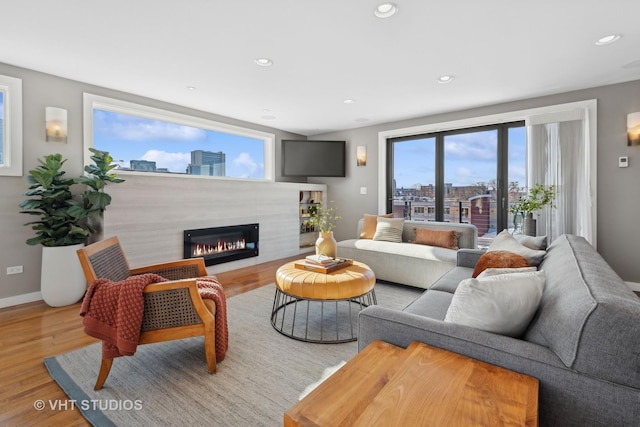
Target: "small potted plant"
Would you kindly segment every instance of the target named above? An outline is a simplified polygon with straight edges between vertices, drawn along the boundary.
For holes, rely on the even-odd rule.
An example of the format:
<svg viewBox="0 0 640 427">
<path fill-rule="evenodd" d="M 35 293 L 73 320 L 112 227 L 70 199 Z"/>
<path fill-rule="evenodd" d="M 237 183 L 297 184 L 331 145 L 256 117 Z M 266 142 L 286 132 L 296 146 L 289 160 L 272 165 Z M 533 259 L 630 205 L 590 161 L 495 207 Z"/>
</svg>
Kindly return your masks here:
<svg viewBox="0 0 640 427">
<path fill-rule="evenodd" d="M 554 185 L 546 187 L 538 182 L 529 192 L 527 196 L 524 197 L 520 197 L 519 201 L 509 209 L 510 212 L 515 214 L 522 213 L 524 216 L 524 234 L 532 236 L 536 236 L 536 219 L 533 218 L 533 213 L 537 212 L 549 204 L 552 208 L 555 207 L 553 203 L 555 195 Z"/>
<path fill-rule="evenodd" d="M 311 221 L 317 231 L 319 231 L 319 236 L 315 244 L 316 254 L 335 258 L 337 254 L 337 243 L 333 235 L 333 231 L 335 228 L 335 222 L 341 218 L 341 216 L 337 215 L 337 209 L 332 206 L 326 206 L 321 203 L 318 203 L 316 212 L 311 217 Z"/>
</svg>

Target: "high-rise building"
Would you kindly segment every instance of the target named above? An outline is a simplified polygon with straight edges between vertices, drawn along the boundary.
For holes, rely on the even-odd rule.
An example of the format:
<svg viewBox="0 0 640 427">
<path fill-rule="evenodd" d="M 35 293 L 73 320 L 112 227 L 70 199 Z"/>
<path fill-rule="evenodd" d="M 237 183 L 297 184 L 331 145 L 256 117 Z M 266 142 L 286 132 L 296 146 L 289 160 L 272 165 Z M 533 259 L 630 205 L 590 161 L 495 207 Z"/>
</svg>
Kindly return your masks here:
<svg viewBox="0 0 640 427">
<path fill-rule="evenodd" d="M 187 168 L 187 173 L 193 175 L 220 176 L 226 176 L 226 166 L 225 168 L 226 156 L 222 151 L 216 152 L 201 150 L 195 150 L 191 152 L 191 162 Z"/>
<path fill-rule="evenodd" d="M 144 171 L 155 172 L 156 170 L 156 162 L 154 161 L 140 160 L 130 160 L 130 166 L 131 170 L 140 171 Z"/>
</svg>

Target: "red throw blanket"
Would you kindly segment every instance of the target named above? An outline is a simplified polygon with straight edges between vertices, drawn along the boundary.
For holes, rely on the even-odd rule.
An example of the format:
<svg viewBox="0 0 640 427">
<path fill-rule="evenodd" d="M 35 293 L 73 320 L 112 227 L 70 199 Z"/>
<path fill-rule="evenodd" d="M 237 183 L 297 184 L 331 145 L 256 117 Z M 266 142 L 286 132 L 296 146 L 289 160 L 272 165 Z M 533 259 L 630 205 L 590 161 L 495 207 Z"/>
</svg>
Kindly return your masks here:
<svg viewBox="0 0 640 427">
<path fill-rule="evenodd" d="M 103 358 L 112 358 L 134 354 L 137 348 L 141 328 L 144 309 L 143 288 L 152 283 L 158 283 L 168 281 L 164 278 L 155 274 L 144 274 L 136 276 L 132 276 L 120 282 L 113 282 L 107 279 L 99 279 L 90 286 L 84 298 L 81 308 L 80 314 L 83 318 L 84 329 L 87 334 L 103 341 Z M 226 300 L 223 288 L 214 277 L 195 278 L 202 298 L 213 300 L 216 307 L 215 319 L 216 347 L 216 361 L 223 361 L 228 347 L 228 333 L 226 311 Z"/>
</svg>

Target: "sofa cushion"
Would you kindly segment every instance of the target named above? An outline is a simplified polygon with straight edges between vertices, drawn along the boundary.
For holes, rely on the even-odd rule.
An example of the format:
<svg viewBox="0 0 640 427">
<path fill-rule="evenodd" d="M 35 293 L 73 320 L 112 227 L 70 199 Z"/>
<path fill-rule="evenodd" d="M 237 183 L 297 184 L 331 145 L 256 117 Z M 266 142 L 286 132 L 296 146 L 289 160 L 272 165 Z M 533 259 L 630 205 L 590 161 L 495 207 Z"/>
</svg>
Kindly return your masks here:
<svg viewBox="0 0 640 427">
<path fill-rule="evenodd" d="M 513 252 L 496 250 L 487 252 L 480 257 L 474 269 L 472 276 L 472 278 L 475 278 L 487 268 L 514 268 L 529 267 L 528 261 L 522 256 Z"/>
<path fill-rule="evenodd" d="M 378 218 L 377 221 L 376 231 L 373 237 L 373 240 L 379 241 L 402 242 L 402 235 L 404 219 L 402 218 Z"/>
<path fill-rule="evenodd" d="M 340 242 L 338 248 L 339 252 L 341 248 L 348 249 L 386 254 L 392 257 L 401 256 L 443 262 L 454 265 L 456 261 L 456 251 L 450 249 L 434 247 L 425 245 L 419 245 L 403 242 L 399 243 L 366 239 L 353 239 Z M 375 268 L 374 265 L 369 267 Z"/>
<path fill-rule="evenodd" d="M 515 337 L 519 336 L 526 330 L 538 307 L 544 289 L 545 277 L 544 271 L 509 273 L 477 279 L 465 279 L 458 285 L 446 314 L 444 321 L 467 326 L 498 334 Z"/>
<path fill-rule="evenodd" d="M 459 250 L 458 246 L 459 232 L 452 230 L 435 230 L 423 228 L 418 228 L 414 228 L 416 235 L 414 243 L 442 247 L 450 249 Z"/>
<path fill-rule="evenodd" d="M 452 294 L 454 293 L 457 287 L 462 280 L 470 278 L 474 268 L 462 267 L 459 266 L 454 268 L 445 274 L 434 283 L 429 289 L 432 290 L 437 290 L 451 293 Z"/>
<path fill-rule="evenodd" d="M 444 320 L 448 308 L 453 297 L 452 293 L 433 290 L 430 288 L 403 310 L 405 312 L 422 316 L 438 320 Z"/>
<path fill-rule="evenodd" d="M 359 238 L 366 239 L 372 239 L 376 231 L 378 217 L 387 218 L 393 218 L 393 214 L 378 215 L 364 214 L 363 223 L 360 232 Z"/>
<path fill-rule="evenodd" d="M 500 251 L 498 250 L 513 252 L 522 256 L 526 259 L 530 266 L 538 266 L 545 255 L 545 250 L 533 250 L 519 243 L 507 230 L 502 230 L 494 239 L 487 251 Z"/>
</svg>

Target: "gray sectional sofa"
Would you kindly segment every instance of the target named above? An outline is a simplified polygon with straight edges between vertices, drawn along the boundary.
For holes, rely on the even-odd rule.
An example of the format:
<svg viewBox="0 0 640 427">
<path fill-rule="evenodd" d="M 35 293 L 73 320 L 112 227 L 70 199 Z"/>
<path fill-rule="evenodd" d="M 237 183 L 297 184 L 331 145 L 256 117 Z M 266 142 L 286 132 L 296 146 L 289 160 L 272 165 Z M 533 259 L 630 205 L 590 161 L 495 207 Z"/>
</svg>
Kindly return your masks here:
<svg viewBox="0 0 640 427">
<path fill-rule="evenodd" d="M 477 248 L 477 229 L 474 225 L 440 222 L 405 221 L 403 225 L 402 243 L 364 239 L 350 239 L 337 242 L 337 253 L 338 257 L 353 259 L 367 264 L 374 272 L 377 279 L 426 289 L 444 274 L 456 266 L 456 250 L 412 243 L 415 239 L 415 228 L 422 228 L 436 230 L 453 230 L 459 232 L 458 248 Z M 363 225 L 363 218 L 358 221 L 356 236 L 360 236 Z"/>
<path fill-rule="evenodd" d="M 372 305 L 360 313 L 358 341 L 360 350 L 376 339 L 404 347 L 416 340 L 538 378 L 540 382 L 539 397 L 539 418 L 541 426 L 640 426 L 640 299 L 633 293 L 589 243 L 581 237 L 565 235 L 555 240 L 549 247 L 539 268 L 545 273 L 545 286 L 537 312 L 522 336 L 514 338 L 444 321 L 456 288 L 462 279 L 471 277 L 476 262 L 482 251 L 462 250 L 458 252 L 457 267 L 446 274 L 405 309 L 398 311 Z"/>
</svg>

